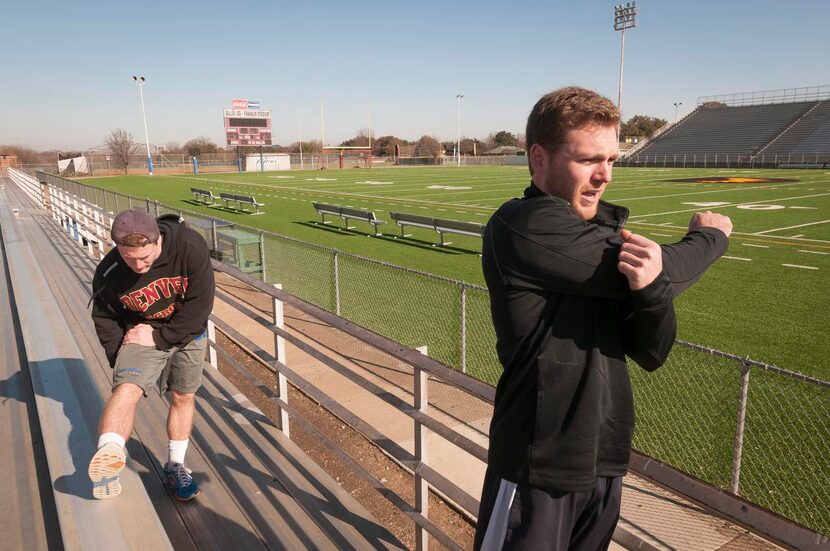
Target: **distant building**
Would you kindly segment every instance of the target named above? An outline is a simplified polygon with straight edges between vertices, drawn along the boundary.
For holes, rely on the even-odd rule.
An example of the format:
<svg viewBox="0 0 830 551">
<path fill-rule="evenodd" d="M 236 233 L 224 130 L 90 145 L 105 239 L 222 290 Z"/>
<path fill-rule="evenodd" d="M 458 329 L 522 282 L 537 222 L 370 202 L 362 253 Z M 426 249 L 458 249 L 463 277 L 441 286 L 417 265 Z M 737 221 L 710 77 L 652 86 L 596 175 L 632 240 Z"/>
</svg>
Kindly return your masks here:
<svg viewBox="0 0 830 551">
<path fill-rule="evenodd" d="M 520 151 L 523 151 L 521 148 L 514 146 L 499 146 L 487 151 L 482 153 L 482 155 L 487 156 L 494 156 L 515 155 L 519 154 Z"/>
</svg>

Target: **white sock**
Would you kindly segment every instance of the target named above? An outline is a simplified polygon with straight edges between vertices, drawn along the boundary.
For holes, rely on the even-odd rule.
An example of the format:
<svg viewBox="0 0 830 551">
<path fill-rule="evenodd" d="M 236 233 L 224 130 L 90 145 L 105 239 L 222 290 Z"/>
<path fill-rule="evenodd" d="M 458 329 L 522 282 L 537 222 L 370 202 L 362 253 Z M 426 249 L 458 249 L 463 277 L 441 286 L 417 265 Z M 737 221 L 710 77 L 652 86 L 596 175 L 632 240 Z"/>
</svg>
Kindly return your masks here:
<svg viewBox="0 0 830 551">
<path fill-rule="evenodd" d="M 168 448 L 169 452 L 168 459 L 168 465 L 175 463 L 183 464 L 189 441 L 190 440 L 169 440 L 169 444 Z"/>
<path fill-rule="evenodd" d="M 118 444 L 122 449 L 125 447 L 125 439 L 119 434 L 112 432 L 107 432 L 99 435 L 98 446 L 99 449 L 105 445 L 110 442 L 114 442 Z"/>
</svg>

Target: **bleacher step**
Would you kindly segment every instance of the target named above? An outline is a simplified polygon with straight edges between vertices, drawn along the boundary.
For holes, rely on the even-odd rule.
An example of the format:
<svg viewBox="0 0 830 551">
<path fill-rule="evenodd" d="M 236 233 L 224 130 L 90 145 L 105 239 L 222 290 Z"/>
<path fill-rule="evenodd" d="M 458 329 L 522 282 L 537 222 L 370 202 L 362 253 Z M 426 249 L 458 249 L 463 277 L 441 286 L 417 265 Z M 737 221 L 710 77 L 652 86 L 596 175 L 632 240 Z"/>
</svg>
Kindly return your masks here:
<svg viewBox="0 0 830 551">
<path fill-rule="evenodd" d="M 99 501 L 92 498 L 86 467 L 97 440 L 96 425 L 103 406 L 103 401 L 88 373 L 82 356 L 53 294 L 60 291 L 50 288 L 24 236 L 35 222 L 23 208 L 14 214 L 4 189 L 0 194 L 0 215 L 11 283 L 10 287 L 16 302 L 35 398 L 64 549 L 173 549 L 137 474 L 129 468 L 122 472 L 122 483 L 127 490 L 119 499 Z"/>
</svg>

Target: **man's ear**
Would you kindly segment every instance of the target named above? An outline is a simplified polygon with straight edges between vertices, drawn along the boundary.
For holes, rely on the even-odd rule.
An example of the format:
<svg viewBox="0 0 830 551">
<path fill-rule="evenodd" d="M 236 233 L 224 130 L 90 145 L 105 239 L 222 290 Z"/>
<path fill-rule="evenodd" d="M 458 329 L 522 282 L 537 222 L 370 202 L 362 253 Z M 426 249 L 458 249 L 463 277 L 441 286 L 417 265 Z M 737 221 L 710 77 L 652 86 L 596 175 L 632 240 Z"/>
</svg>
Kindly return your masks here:
<svg viewBox="0 0 830 551">
<path fill-rule="evenodd" d="M 549 153 L 539 144 L 537 143 L 532 145 L 529 151 L 529 160 L 531 173 L 534 177 L 538 177 L 544 179 L 544 175 L 547 171 L 549 162 Z"/>
</svg>

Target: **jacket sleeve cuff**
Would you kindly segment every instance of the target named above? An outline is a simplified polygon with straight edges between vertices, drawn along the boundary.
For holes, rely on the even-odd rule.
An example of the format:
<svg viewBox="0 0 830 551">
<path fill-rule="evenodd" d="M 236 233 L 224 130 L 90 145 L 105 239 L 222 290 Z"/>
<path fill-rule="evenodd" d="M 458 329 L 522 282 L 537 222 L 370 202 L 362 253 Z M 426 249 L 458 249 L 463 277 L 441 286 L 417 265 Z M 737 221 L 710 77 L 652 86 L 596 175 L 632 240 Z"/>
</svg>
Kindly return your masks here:
<svg viewBox="0 0 830 551">
<path fill-rule="evenodd" d="M 646 311 L 660 310 L 672 304 L 672 293 L 671 282 L 664 270 L 658 276 L 652 283 L 642 289 L 631 292 L 633 306 L 635 310 Z"/>
<path fill-rule="evenodd" d="M 162 350 L 167 350 L 172 346 L 162 337 L 160 329 L 153 329 L 152 335 L 154 343 L 155 343 L 156 347 Z"/>
</svg>

